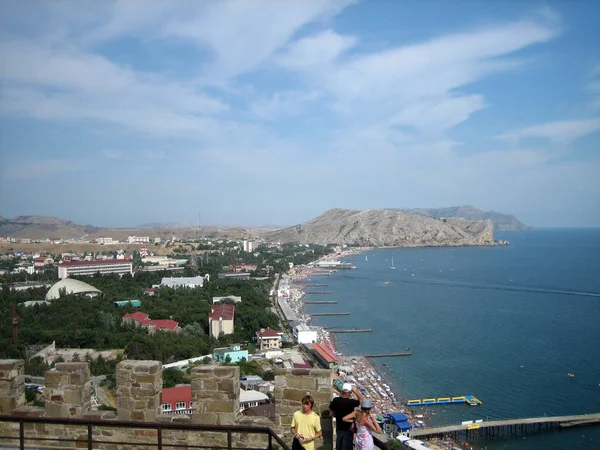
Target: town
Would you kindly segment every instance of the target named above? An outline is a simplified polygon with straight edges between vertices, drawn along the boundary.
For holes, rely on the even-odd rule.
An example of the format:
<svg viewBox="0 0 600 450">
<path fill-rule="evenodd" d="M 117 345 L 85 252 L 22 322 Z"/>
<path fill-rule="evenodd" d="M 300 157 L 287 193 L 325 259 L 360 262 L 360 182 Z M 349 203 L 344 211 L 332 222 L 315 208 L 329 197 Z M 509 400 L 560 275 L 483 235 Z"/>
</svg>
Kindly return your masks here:
<svg viewBox="0 0 600 450">
<path fill-rule="evenodd" d="M 357 365 L 372 374 L 370 366 L 359 358 L 348 364 L 334 348 L 329 334 L 321 328 L 310 326 L 310 316 L 303 315 L 301 283 L 311 272 L 351 267 L 346 263 L 336 263 L 330 258 L 360 250 L 350 247 L 271 243 L 260 239 L 237 238 L 213 239 L 205 237 L 160 239 L 147 236 L 130 236 L 124 241 L 105 236 L 93 240 L 17 238 L 0 239 L 4 252 L 0 257 L 0 279 L 2 283 L 2 328 L 0 358 L 24 359 L 25 401 L 34 407 L 45 407 L 48 393 L 44 376 L 64 363 L 87 362 L 91 378 L 90 410 L 118 412 L 117 374 L 119 363 L 130 360 L 158 360 L 162 366 L 161 414 L 192 415 L 192 374 L 195 367 L 218 365 L 239 367 L 239 414 L 276 419 L 275 380 L 277 371 L 324 369 L 330 379 L 342 370 L 354 381 L 352 366 Z M 391 398 L 373 375 L 374 389 L 361 378 L 360 389 L 375 399 Z M 389 422 L 385 428 L 391 438 L 399 429 Z M 73 247 L 67 251 L 52 251 L 65 245 Z M 73 250 L 83 245 L 90 247 L 84 251 Z"/>
</svg>

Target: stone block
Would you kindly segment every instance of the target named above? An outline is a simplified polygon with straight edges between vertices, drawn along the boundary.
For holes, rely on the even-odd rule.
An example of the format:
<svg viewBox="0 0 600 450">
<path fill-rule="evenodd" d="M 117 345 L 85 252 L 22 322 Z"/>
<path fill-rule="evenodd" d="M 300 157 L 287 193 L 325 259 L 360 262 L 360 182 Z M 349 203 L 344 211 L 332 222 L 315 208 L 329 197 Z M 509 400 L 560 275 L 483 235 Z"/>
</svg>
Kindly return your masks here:
<svg viewBox="0 0 600 450">
<path fill-rule="evenodd" d="M 207 403 L 207 412 L 232 412 L 232 403 L 230 402 L 212 401 Z"/>
<path fill-rule="evenodd" d="M 192 413 L 192 423 L 195 424 L 209 424 L 214 425 L 218 424 L 219 417 L 218 413 L 208 413 L 196 414 L 195 411 L 193 415 Z"/>
<path fill-rule="evenodd" d="M 303 390 L 287 388 L 283 390 L 283 399 L 294 401 L 301 403 L 302 398 L 307 394 L 306 390 Z"/>
<path fill-rule="evenodd" d="M 218 424 L 221 425 L 230 425 L 234 424 L 239 414 L 235 413 L 218 413 Z"/>
<path fill-rule="evenodd" d="M 234 378 L 239 380 L 239 375 L 240 371 L 238 366 L 214 366 L 213 372 L 216 377 L 221 378 Z"/>
<path fill-rule="evenodd" d="M 289 376 L 287 380 L 287 387 L 291 388 L 302 389 L 306 391 L 311 391 L 316 390 L 317 386 L 317 382 L 315 378 L 305 376 L 301 377 L 295 376 Z"/>
</svg>

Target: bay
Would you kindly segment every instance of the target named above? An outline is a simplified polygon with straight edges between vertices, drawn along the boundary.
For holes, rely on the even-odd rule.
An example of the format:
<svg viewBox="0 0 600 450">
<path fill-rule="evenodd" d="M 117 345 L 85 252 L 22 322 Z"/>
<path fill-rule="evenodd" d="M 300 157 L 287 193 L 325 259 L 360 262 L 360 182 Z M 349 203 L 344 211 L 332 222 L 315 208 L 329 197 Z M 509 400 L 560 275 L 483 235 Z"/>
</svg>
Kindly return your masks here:
<svg viewBox="0 0 600 450">
<path fill-rule="evenodd" d="M 371 328 L 372 333 L 336 334 L 336 346 L 345 354 L 387 353 L 410 348 L 413 356 L 372 360 L 378 370 L 404 399 L 472 395 L 484 402 L 477 408 L 460 405 L 431 407 L 430 425 L 456 424 L 464 420 L 600 413 L 600 229 L 543 229 L 534 231 L 496 233 L 496 238 L 509 240 L 512 245 L 491 247 L 375 249 L 352 257 L 356 269 L 340 271 L 312 282 L 329 283 L 327 300 L 339 301 L 334 305 L 307 305 L 306 312 L 350 312 L 350 316 L 320 316 L 313 319 L 314 325 L 342 328 Z M 600 448 L 600 427 L 586 427 L 473 443 L 478 448 L 551 449 L 576 448 L 585 449 Z M 325 300 L 324 296 L 307 296 L 305 300 Z M 396 270 L 389 270 L 392 256 Z"/>
</svg>

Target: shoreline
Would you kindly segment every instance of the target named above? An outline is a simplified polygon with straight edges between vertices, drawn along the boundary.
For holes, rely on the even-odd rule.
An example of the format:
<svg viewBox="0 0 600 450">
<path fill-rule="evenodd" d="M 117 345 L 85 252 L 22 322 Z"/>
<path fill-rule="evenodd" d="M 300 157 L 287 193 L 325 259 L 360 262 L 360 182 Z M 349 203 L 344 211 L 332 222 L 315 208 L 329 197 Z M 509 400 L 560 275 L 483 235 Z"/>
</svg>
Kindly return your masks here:
<svg viewBox="0 0 600 450">
<path fill-rule="evenodd" d="M 324 269 L 316 266 L 298 266 L 292 268 L 282 277 L 283 281 L 289 285 L 289 296 L 286 304 L 292 309 L 298 320 L 305 323 L 317 332 L 317 342 L 327 346 L 334 354 L 338 355 L 338 367 L 350 368 L 352 373 L 344 375 L 343 380 L 355 385 L 367 397 L 372 400 L 375 406 L 374 410 L 377 415 L 383 417 L 390 413 L 404 413 L 415 429 L 421 426 L 427 426 L 426 421 L 430 418 L 431 410 L 427 409 L 417 409 L 406 405 L 406 400 L 399 391 L 395 381 L 390 380 L 384 369 L 380 373 L 370 359 L 360 355 L 341 355 L 336 346 L 336 336 L 320 326 L 311 325 L 312 317 L 304 311 L 305 288 L 312 275 Z M 326 260 L 339 260 L 373 250 L 373 247 L 360 247 L 333 253 L 315 261 Z M 430 448 L 435 449 L 454 448 L 456 441 L 435 439 L 428 441 Z"/>
</svg>

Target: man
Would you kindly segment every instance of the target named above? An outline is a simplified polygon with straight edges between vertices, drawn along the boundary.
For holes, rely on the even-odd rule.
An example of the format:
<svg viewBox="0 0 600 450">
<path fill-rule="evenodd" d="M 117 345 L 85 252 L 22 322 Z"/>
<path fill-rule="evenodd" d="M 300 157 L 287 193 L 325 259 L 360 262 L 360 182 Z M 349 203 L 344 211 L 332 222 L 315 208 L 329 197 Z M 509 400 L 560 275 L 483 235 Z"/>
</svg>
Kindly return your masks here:
<svg viewBox="0 0 600 450">
<path fill-rule="evenodd" d="M 314 404 L 313 396 L 307 395 L 302 398 L 302 410 L 294 413 L 291 425 L 290 430 L 294 438 L 292 446 L 292 450 L 300 449 L 307 450 L 314 450 L 314 441 L 322 435 L 320 419 L 319 415 L 312 411 Z"/>
<path fill-rule="evenodd" d="M 353 450 L 353 434 L 350 428 L 352 423 L 344 422 L 343 418 L 354 411 L 354 409 L 360 406 L 363 396 L 360 391 L 348 383 L 344 383 L 342 387 L 340 396 L 333 399 L 329 406 L 332 415 L 336 420 L 336 450 Z M 355 393 L 357 400 L 350 397 L 351 393 Z"/>
</svg>

